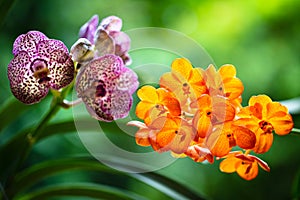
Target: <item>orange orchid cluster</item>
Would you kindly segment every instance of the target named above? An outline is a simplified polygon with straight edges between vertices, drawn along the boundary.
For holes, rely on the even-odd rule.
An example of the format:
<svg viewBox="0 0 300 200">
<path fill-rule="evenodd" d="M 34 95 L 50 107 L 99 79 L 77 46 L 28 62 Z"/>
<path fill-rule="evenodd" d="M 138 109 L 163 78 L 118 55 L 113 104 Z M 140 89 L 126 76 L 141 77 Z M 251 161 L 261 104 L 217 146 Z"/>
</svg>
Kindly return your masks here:
<svg viewBox="0 0 300 200">
<path fill-rule="evenodd" d="M 241 103 L 242 99 L 241 96 L 244 89 L 242 82 L 236 76 L 236 68 L 232 65 L 224 65 L 217 71 L 213 65 L 209 65 L 206 70 L 199 68 L 194 68 L 188 60 L 184 58 L 180 58 L 173 61 L 170 72 L 163 74 L 159 83 L 160 87 L 156 88 L 148 85 L 144 86 L 138 90 L 137 94 L 141 101 L 136 105 L 136 115 L 144 122 L 136 121 L 132 121 L 127 124 L 140 128 L 136 134 L 136 141 L 138 145 L 145 146 L 151 146 L 155 151 L 160 152 L 170 151 L 174 157 L 189 157 L 197 162 L 207 161 L 212 164 L 215 158 L 217 159 L 224 158 L 220 164 L 220 170 L 228 173 L 237 172 L 239 176 L 249 181 L 258 175 L 258 165 L 266 171 L 270 171 L 269 166 L 263 161 L 254 155 L 250 155 L 251 151 L 257 154 L 261 154 L 267 152 L 271 147 L 273 140 L 273 132 L 279 135 L 285 135 L 289 133 L 293 127 L 293 120 L 286 107 L 277 102 L 273 102 L 268 96 L 264 95 L 254 96 L 250 98 L 248 106 L 242 107 Z M 232 150 L 235 146 L 239 147 L 237 152 Z"/>
</svg>

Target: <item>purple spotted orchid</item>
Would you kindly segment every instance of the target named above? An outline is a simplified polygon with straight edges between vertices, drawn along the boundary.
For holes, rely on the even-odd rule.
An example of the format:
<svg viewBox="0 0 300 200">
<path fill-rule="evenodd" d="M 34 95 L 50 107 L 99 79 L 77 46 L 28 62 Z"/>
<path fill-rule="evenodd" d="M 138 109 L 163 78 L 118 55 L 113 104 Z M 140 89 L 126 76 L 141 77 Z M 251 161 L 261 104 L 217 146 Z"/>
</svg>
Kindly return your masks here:
<svg viewBox="0 0 300 200">
<path fill-rule="evenodd" d="M 58 90 L 70 84 L 74 78 L 74 65 L 67 48 L 61 41 L 47 38 L 44 34 L 38 31 L 32 31 L 21 35 L 14 41 L 12 54 L 13 53 L 14 57 L 8 65 L 8 78 L 10 82 L 11 91 L 17 99 L 26 104 L 30 104 L 37 103 L 46 96 L 50 88 L 53 89 Z"/>
<path fill-rule="evenodd" d="M 82 65 L 79 71 L 76 81 L 76 87 L 77 95 L 85 104 L 88 111 L 95 119 L 103 121 L 111 121 L 126 117 L 131 109 L 132 103 L 132 95 L 136 90 L 139 84 L 137 75 L 130 69 L 125 66 L 125 64 L 129 65 L 130 59 L 128 52 L 130 45 L 130 38 L 123 32 L 121 32 L 122 25 L 122 21 L 120 18 L 113 16 L 108 17 L 102 20 L 98 27 L 98 16 L 94 15 L 87 23 L 82 26 L 79 32 L 80 39 L 71 47 L 71 51 L 72 59 Z"/>
<path fill-rule="evenodd" d="M 130 40 L 129 36 L 125 33 L 121 31 L 122 25 L 122 20 L 115 16 L 110 16 L 102 20 L 98 27 L 99 20 L 98 16 L 94 15 L 91 19 L 80 28 L 79 35 L 80 39 L 72 46 L 71 51 L 72 56 L 74 60 L 80 63 L 90 60 L 94 58 L 109 54 L 114 54 L 121 57 L 125 65 L 129 65 L 131 63 L 131 59 L 128 53 L 130 46 Z"/>
<path fill-rule="evenodd" d="M 76 82 L 76 89 L 78 96 L 85 104 L 87 109 L 91 116 L 98 120 L 111 122 L 116 119 L 123 118 L 127 116 L 130 110 L 132 103 L 132 95 L 136 90 L 139 85 L 137 75 L 130 69 L 124 66 L 122 59 L 118 56 L 111 54 L 109 54 L 104 56 L 96 58 L 86 64 L 86 66 L 79 71 Z"/>
</svg>

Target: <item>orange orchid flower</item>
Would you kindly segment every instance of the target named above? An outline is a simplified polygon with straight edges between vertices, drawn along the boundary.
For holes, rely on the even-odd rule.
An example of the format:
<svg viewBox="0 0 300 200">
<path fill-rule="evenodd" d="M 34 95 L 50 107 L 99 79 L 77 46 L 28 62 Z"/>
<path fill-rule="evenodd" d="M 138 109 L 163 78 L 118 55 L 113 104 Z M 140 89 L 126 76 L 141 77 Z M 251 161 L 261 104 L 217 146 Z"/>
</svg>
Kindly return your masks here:
<svg viewBox="0 0 300 200">
<path fill-rule="evenodd" d="M 176 154 L 180 154 L 185 152 L 193 140 L 195 135 L 192 126 L 185 121 L 178 117 L 172 117 L 168 116 L 164 116 L 157 118 L 148 126 L 142 122 L 136 121 L 132 121 L 127 124 L 138 127 L 139 129 L 136 134 L 136 143 L 142 146 L 149 146 L 151 145 L 154 150 L 158 152 L 172 151 Z"/>
<path fill-rule="evenodd" d="M 165 73 L 160 79 L 160 86 L 169 90 L 173 92 L 180 102 L 181 106 L 184 107 L 188 103 L 194 100 L 199 96 L 207 92 L 204 80 L 200 71 L 195 68 L 193 68 L 191 64 L 187 59 L 183 58 L 179 58 L 174 60 L 171 66 L 171 72 Z"/>
<path fill-rule="evenodd" d="M 181 115 L 181 110 L 179 102 L 175 97 L 173 93 L 163 88 L 159 88 L 157 89 L 151 86 L 144 86 L 136 92 L 141 101 L 137 104 L 136 109 L 136 114 L 139 118 L 144 120 L 147 125 L 157 118 L 162 116 L 166 116 L 169 113 L 174 116 L 178 116 Z"/>
<path fill-rule="evenodd" d="M 260 95 L 251 97 L 247 106 L 243 108 L 241 104 L 242 100 L 241 97 L 244 87 L 240 79 L 236 78 L 236 68 L 232 65 L 222 65 L 218 71 L 213 65 L 209 65 L 207 69 L 193 68 L 192 64 L 185 58 L 180 58 L 174 60 L 171 66 L 171 72 L 165 73 L 160 79 L 160 88 L 155 88 L 151 86 L 144 86 L 136 92 L 141 101 L 136 105 L 136 115 L 144 122 L 136 121 L 132 121 L 127 124 L 139 128 L 135 135 L 136 143 L 141 146 L 151 146 L 155 151 L 160 152 L 170 151 L 172 156 L 178 158 L 189 157 L 196 162 L 208 161 L 210 163 L 214 163 L 214 158 L 225 158 L 220 164 L 220 171 L 228 173 L 238 172 L 236 173 L 245 180 L 253 180 L 258 174 L 258 166 L 269 172 L 270 168 L 266 163 L 257 157 L 249 154 L 252 150 L 256 153 L 264 153 L 269 150 L 273 142 L 273 132 L 279 135 L 287 135 L 292 129 L 294 124 L 293 120 L 286 107 L 277 102 L 273 102 L 267 95 Z M 233 147 L 237 146 L 247 152 L 240 151 L 232 152 Z"/>
<path fill-rule="evenodd" d="M 237 174 L 241 177 L 246 180 L 251 180 L 255 178 L 258 174 L 258 165 L 263 169 L 269 173 L 270 169 L 267 163 L 255 156 L 247 154 L 243 154 L 240 150 L 236 152 L 232 152 L 221 162 L 219 167 L 222 172 L 230 173 L 237 172 Z"/>
<path fill-rule="evenodd" d="M 127 123 L 127 125 L 132 126 L 138 127 L 139 129 L 136 133 L 135 135 L 136 143 L 141 146 L 151 146 L 151 139 L 150 141 L 151 136 L 156 134 L 159 130 L 152 128 L 152 129 L 147 126 L 146 125 L 145 123 L 138 121 L 131 121 Z"/>
<path fill-rule="evenodd" d="M 210 96 L 219 95 L 227 97 L 231 100 L 232 100 L 236 99 L 240 97 L 244 89 L 243 85 L 241 81 L 241 80 L 236 77 L 236 70 L 234 66 L 228 64 L 221 66 L 219 70 L 217 72 L 215 68 L 211 63 L 206 70 L 201 70 L 205 81 L 209 91 Z"/>
<path fill-rule="evenodd" d="M 270 148 L 272 144 L 273 140 L 273 131 L 279 135 L 285 135 L 289 133 L 293 127 L 293 121 L 292 116 L 288 113 L 288 109 L 284 106 L 277 102 L 272 102 L 271 98 L 265 95 L 260 95 L 256 96 L 252 96 L 249 101 L 249 105 L 241 109 L 241 111 L 236 115 L 240 118 L 235 122 L 235 124 L 247 127 L 256 134 L 256 144 L 253 151 L 257 153 L 263 153 L 267 152 Z"/>
<path fill-rule="evenodd" d="M 223 124 L 219 124 L 214 126 L 212 133 L 207 137 L 205 143 L 208 148 L 214 156 L 221 157 L 226 156 L 234 146 L 238 146 L 243 149 L 252 149 L 255 145 L 256 141 L 256 137 L 254 133 L 250 130 L 244 127 L 238 126 L 233 125 L 231 121 Z"/>
<path fill-rule="evenodd" d="M 156 119 L 161 121 L 165 120 L 165 122 L 162 128 L 159 132 L 155 134 L 155 137 L 151 138 L 152 140 L 152 146 L 156 151 L 161 152 L 167 151 L 170 150 L 175 153 L 178 154 L 184 153 L 193 140 L 195 135 L 192 126 L 190 125 L 184 120 L 178 117 L 163 117 L 160 119 Z"/>
<path fill-rule="evenodd" d="M 230 121 L 234 119 L 235 115 L 235 109 L 225 97 L 219 96 L 215 96 L 211 97 L 211 96 L 207 94 L 202 94 L 197 100 L 197 102 L 193 102 L 191 106 L 191 107 L 199 109 L 198 110 L 193 119 L 193 125 L 197 130 L 198 136 L 202 138 L 203 138 L 208 135 L 211 131 L 212 130 L 212 126 L 216 123 Z"/>
</svg>

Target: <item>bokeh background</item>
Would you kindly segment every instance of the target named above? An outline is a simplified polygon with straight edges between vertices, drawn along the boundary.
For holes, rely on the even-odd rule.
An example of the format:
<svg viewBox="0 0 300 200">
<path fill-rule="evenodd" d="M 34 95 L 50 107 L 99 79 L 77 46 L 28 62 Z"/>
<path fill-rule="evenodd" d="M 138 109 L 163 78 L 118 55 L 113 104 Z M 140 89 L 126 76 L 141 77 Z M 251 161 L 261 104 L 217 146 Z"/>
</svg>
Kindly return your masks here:
<svg viewBox="0 0 300 200">
<path fill-rule="evenodd" d="M 92 15 L 97 14 L 101 18 L 111 15 L 116 15 L 123 19 L 123 31 L 144 27 L 160 27 L 172 29 L 184 33 L 205 48 L 218 67 L 224 64 L 230 63 L 236 66 L 238 76 L 244 84 L 243 102 L 244 106 L 251 95 L 267 94 L 274 100 L 284 100 L 300 96 L 300 0 L 230 0 L 226 1 L 216 0 L 183 0 L 179 1 L 165 0 L 160 1 L 142 0 L 42 0 L 15 0 L 9 9 L 4 7 L 1 0 L 0 32 L 0 105 L 4 105 L 7 99 L 13 98 L 9 88 L 9 83 L 6 75 L 7 65 L 13 57 L 11 53 L 13 43 L 16 37 L 31 30 L 40 30 L 49 37 L 61 40 L 70 48 L 77 39 L 79 29 Z M 196 163 L 187 158 L 178 160 L 171 165 L 156 172 L 182 184 L 194 192 L 207 199 L 298 199 L 300 189 L 299 180 L 300 170 L 300 135 L 292 134 L 284 137 L 275 136 L 274 143 L 270 151 L 260 157 L 266 161 L 271 167 L 270 174 L 261 170 L 257 178 L 251 181 L 245 181 L 236 174 L 226 174 L 219 172 L 217 160 L 213 165 Z M 75 171 L 54 176 L 42 181 L 39 185 L 44 185 L 68 182 L 75 183 L 79 181 L 96 182 L 130 190 L 153 199 L 168 199 L 154 189 L 150 189 L 145 186 L 118 176 L 103 173 L 81 172 Z M 50 137 L 35 146 L 26 164 L 30 165 L 42 161 L 77 155 L 87 154 L 87 151 L 80 141 L 77 135 L 73 133 Z M 11 124 L 1 124 L 4 133 L 0 137 L 0 145 L 4 143 L 25 127 L 36 124 L 49 104 L 51 99 L 47 98 L 37 105 L 29 106 L 21 115 L 15 116 L 11 112 L 9 117 L 14 117 L 15 121 Z M 114 132 L 110 137 L 115 142 L 126 146 L 130 149 L 134 143 L 134 138 L 126 136 Z M 72 118 L 72 110 L 62 110 L 53 121 L 62 121 Z M 294 114 L 295 127 L 300 128 L 300 115 Z M 144 76 L 152 76 L 150 71 Z M 133 149 L 143 148 L 137 146 Z M 138 59 L 143 60 L 143 55 Z M 0 165 L 6 164 L 0 161 Z"/>
</svg>

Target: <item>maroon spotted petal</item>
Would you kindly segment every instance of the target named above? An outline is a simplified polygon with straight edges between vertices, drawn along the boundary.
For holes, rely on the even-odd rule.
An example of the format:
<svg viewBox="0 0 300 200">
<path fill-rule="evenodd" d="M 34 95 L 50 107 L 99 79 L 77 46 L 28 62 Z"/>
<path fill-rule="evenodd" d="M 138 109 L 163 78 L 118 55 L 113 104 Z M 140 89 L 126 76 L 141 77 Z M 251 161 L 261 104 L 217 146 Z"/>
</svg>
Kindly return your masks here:
<svg viewBox="0 0 300 200">
<path fill-rule="evenodd" d="M 52 53 L 54 51 L 59 50 L 67 54 L 69 54 L 68 50 L 64 43 L 58 40 L 50 39 L 46 40 L 45 40 L 38 43 L 37 48 L 37 55 L 38 57 L 47 61 L 49 61 L 52 57 L 53 56 Z"/>
<path fill-rule="evenodd" d="M 65 51 L 61 50 L 56 50 L 51 53 L 51 58 L 48 64 L 49 73 L 48 77 L 52 80 L 49 81 L 50 87 L 57 90 L 61 88 L 65 87 L 71 83 L 74 78 L 74 67 L 73 62 L 70 56 Z"/>
<path fill-rule="evenodd" d="M 31 56 L 33 56 L 34 53 L 36 53 L 37 46 L 40 41 L 43 41 L 48 39 L 44 34 L 38 31 L 30 31 L 26 34 L 23 34 L 17 37 L 13 45 L 13 49 L 12 53 L 16 56 L 19 52 L 24 51 L 25 51 Z"/>
<path fill-rule="evenodd" d="M 88 63 L 79 74 L 76 81 L 76 89 L 78 96 L 82 99 L 91 115 L 95 118 L 102 121 L 112 121 L 116 119 L 122 118 L 127 116 L 132 104 L 132 94 L 138 86 L 137 76 L 133 71 L 125 67 L 121 58 L 115 55 L 106 55 L 101 57 L 96 58 Z"/>
<path fill-rule="evenodd" d="M 47 95 L 49 89 L 49 85 L 47 84 L 40 84 L 36 78 L 35 78 L 34 74 L 31 69 L 34 65 L 34 63 L 26 52 L 21 52 L 9 63 L 8 68 L 8 79 L 10 80 L 10 84 L 11 90 L 15 97 L 21 101 L 22 102 L 27 104 L 31 104 L 35 103 L 39 101 Z"/>
</svg>

